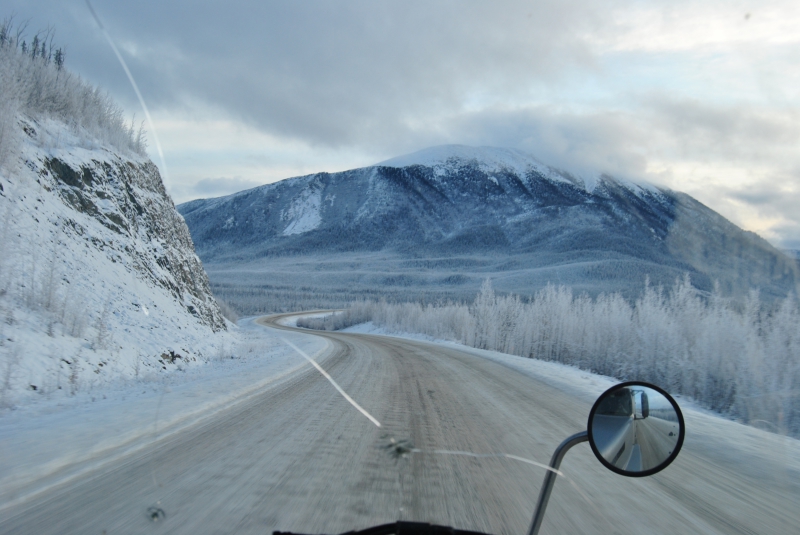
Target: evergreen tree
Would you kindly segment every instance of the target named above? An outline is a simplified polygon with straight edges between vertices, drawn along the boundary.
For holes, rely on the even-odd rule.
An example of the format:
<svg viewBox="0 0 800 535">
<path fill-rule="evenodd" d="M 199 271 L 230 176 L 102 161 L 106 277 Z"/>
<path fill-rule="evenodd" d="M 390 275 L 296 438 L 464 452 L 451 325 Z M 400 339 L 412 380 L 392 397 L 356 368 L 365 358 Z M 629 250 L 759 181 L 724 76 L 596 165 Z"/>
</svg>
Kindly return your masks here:
<svg viewBox="0 0 800 535">
<path fill-rule="evenodd" d="M 62 48 L 58 48 L 55 52 L 54 57 L 54 61 L 58 70 L 61 70 L 63 67 L 65 59 L 65 55 Z"/>
</svg>

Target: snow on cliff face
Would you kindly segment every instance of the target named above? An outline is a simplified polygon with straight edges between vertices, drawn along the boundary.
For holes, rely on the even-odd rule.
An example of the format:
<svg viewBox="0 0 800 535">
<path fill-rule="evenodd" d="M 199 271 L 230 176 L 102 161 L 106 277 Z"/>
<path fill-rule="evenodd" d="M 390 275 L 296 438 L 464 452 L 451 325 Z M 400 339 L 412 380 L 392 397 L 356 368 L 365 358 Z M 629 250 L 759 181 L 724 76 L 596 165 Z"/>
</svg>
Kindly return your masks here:
<svg viewBox="0 0 800 535">
<path fill-rule="evenodd" d="M 281 234 L 285 236 L 300 234 L 316 229 L 322 221 L 320 210 L 322 202 L 321 189 L 313 185 L 306 189 L 302 190 L 292 202 L 288 209 L 283 212 L 282 219 L 288 221 L 288 224 Z"/>
<path fill-rule="evenodd" d="M 475 147 L 463 145 L 442 145 L 428 148 L 412 153 L 395 157 L 375 164 L 375 166 L 396 167 L 404 167 L 412 165 L 420 165 L 428 167 L 436 167 L 453 160 L 477 161 L 483 170 L 498 170 L 504 168 L 510 169 L 523 176 L 529 167 L 545 167 L 543 164 L 527 153 L 514 149 L 490 147 Z"/>
<path fill-rule="evenodd" d="M 0 174 L 0 382 L 0 404 L 10 406 L 32 396 L 56 391 L 75 392 L 121 377 L 131 377 L 181 368 L 207 359 L 232 337 L 211 293 L 206 275 L 196 254 L 187 227 L 167 195 L 155 164 L 146 159 L 80 143 L 64 125 L 48 120 L 23 119 L 24 134 L 19 159 Z"/>
<path fill-rule="evenodd" d="M 586 187 L 590 191 L 594 188 L 595 179 L 589 183 L 585 180 L 548 166 L 544 164 L 528 153 L 515 149 L 482 146 L 476 147 L 461 145 L 443 145 L 428 148 L 409 154 L 396 157 L 376 164 L 376 166 L 393 167 L 399 168 L 416 165 L 434 168 L 438 175 L 443 175 L 455 167 L 472 164 L 482 171 L 487 174 L 487 178 L 497 184 L 497 180 L 491 174 L 506 170 L 524 178 L 531 171 L 555 181 L 565 182 Z"/>
<path fill-rule="evenodd" d="M 652 185 L 642 182 L 635 183 L 602 175 L 577 176 L 559 169 L 554 168 L 543 163 L 530 154 L 516 149 L 483 146 L 475 147 L 460 145 L 440 145 L 386 160 L 374 165 L 379 166 L 400 168 L 416 165 L 433 168 L 438 176 L 444 176 L 456 168 L 472 165 L 486 174 L 488 179 L 497 185 L 498 181 L 493 175 L 506 170 L 522 178 L 532 173 L 555 182 L 561 182 L 583 188 L 587 193 L 591 193 L 605 180 L 612 180 L 623 185 L 637 196 L 644 197 L 651 194 L 659 194 L 659 189 Z"/>
</svg>

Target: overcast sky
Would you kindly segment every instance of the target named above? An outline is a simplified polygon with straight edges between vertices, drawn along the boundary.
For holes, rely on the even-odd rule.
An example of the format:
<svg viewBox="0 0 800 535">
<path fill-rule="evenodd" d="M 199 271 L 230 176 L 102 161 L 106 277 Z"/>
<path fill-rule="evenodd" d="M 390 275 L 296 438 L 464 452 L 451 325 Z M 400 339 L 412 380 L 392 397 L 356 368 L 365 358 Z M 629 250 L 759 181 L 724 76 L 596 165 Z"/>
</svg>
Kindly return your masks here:
<svg viewBox="0 0 800 535">
<path fill-rule="evenodd" d="M 800 249 L 800 7 L 798 0 L 754 1 L 500 1 L 236 1 L 218 2 L 93 0 L 93 5 L 129 65 L 151 112 L 169 171 L 167 187 L 176 202 L 225 194 L 296 175 L 360 167 L 433 145 L 453 143 L 525 149 L 544 162 L 583 175 L 601 172 L 685 191 L 744 228 L 757 232 L 778 246 Z M 0 16 L 28 22 L 30 30 L 54 26 L 57 43 L 67 47 L 66 66 L 111 93 L 129 115 L 144 116 L 129 82 L 83 0 L 3 0 Z M 161 165 L 150 135 L 152 160 Z"/>
</svg>

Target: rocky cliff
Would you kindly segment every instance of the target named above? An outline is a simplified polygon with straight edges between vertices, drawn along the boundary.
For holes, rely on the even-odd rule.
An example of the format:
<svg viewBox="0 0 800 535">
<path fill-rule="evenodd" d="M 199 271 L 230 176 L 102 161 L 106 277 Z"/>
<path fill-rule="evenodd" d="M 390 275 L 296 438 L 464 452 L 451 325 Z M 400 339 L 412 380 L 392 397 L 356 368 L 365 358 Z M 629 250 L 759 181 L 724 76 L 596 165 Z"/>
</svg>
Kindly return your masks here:
<svg viewBox="0 0 800 535">
<path fill-rule="evenodd" d="M 201 323 L 215 331 L 225 329 L 225 324 L 211 294 L 207 276 L 197 256 L 187 227 L 165 190 L 158 168 L 150 160 L 126 158 L 110 152 L 81 161 L 65 154 L 45 155 L 27 163 L 37 173 L 39 181 L 45 189 L 54 190 L 66 205 L 97 222 L 110 231 L 115 238 L 105 240 L 92 236 L 76 218 L 70 218 L 62 222 L 69 229 L 109 255 L 112 259 L 117 255 L 127 255 L 137 276 L 165 290 Z M 36 130 L 28 124 L 27 130 L 32 137 L 36 137 Z"/>
<path fill-rule="evenodd" d="M 230 343 L 227 327 L 209 287 L 209 281 L 195 250 L 187 227 L 168 196 L 157 167 L 145 157 L 97 143 L 54 120 L 21 116 L 19 123 L 22 129 L 18 150 L 0 173 L 0 317 L 0 370 L 5 382 L 0 389 L 3 405 L 13 404 L 23 392 L 79 391 L 89 385 L 123 377 L 134 377 L 184 367 L 217 355 L 221 346 Z"/>
</svg>

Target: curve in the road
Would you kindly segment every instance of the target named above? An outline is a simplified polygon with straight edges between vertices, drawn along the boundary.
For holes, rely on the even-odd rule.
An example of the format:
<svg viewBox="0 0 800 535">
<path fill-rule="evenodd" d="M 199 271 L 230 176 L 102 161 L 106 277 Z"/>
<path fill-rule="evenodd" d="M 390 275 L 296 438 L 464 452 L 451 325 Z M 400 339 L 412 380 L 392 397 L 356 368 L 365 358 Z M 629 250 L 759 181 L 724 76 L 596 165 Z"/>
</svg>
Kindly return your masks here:
<svg viewBox="0 0 800 535">
<path fill-rule="evenodd" d="M 379 429 L 353 408 L 320 373 L 310 367 L 239 405 L 106 469 L 4 512 L 0 522 L 2 533 L 268 533 L 275 530 L 315 533 L 339 533 L 400 519 L 430 522 L 497 534 L 524 534 L 545 471 L 507 458 L 443 455 L 434 450 L 450 450 L 489 454 L 507 453 L 546 464 L 559 441 L 584 428 L 590 405 L 583 396 L 573 395 L 466 351 L 434 344 L 389 337 L 319 332 L 332 346 L 318 363 L 350 397 L 383 424 Z M 558 479 L 541 533 L 790 533 L 798 524 L 798 487 L 776 489 L 768 479 L 759 480 L 687 441 L 682 454 L 668 470 L 646 479 L 628 479 L 605 470 L 594 458 L 588 446 L 574 447 L 561 466 L 569 480 Z M 402 456 L 391 455 L 390 439 L 422 451 Z M 167 516 L 156 524 L 146 517 L 147 508 L 156 504 Z M 274 317 L 264 321 L 266 329 L 291 329 Z"/>
</svg>

